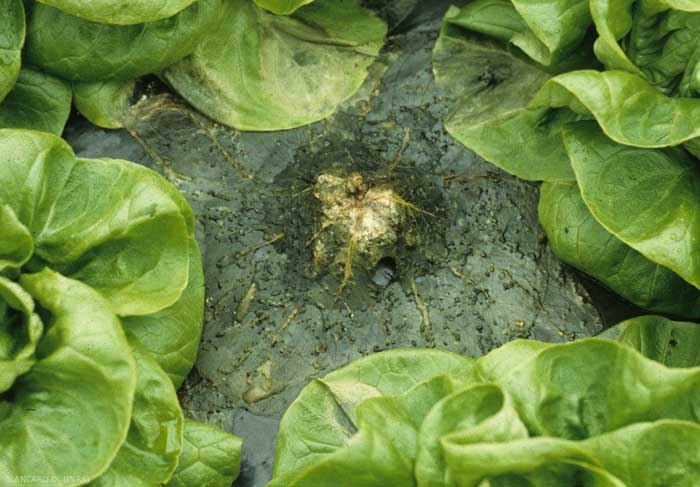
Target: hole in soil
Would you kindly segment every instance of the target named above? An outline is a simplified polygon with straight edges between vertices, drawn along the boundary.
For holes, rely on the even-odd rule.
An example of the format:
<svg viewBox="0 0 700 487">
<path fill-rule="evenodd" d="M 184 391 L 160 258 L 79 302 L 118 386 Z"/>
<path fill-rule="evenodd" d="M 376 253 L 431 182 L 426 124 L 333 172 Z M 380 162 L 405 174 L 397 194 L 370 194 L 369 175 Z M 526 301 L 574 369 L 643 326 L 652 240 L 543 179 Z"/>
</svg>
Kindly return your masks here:
<svg viewBox="0 0 700 487">
<path fill-rule="evenodd" d="M 393 257 L 387 256 L 380 259 L 375 268 L 372 277 L 372 281 L 378 286 L 385 287 L 392 283 L 396 279 L 397 267 L 395 259 Z"/>
</svg>

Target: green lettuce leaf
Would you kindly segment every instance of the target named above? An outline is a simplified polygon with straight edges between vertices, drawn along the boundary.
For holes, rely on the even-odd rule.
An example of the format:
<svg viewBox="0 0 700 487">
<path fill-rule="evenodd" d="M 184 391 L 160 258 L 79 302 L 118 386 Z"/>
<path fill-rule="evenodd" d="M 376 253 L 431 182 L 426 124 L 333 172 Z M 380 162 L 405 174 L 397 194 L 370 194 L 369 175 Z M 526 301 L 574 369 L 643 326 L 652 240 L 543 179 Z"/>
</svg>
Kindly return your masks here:
<svg viewBox="0 0 700 487">
<path fill-rule="evenodd" d="M 648 259 L 606 230 L 593 216 L 584 203 L 578 185 L 574 183 L 543 183 L 540 193 L 539 216 L 540 222 L 546 233 L 551 247 L 558 258 L 592 277 L 637 306 L 656 312 L 672 314 L 693 318 L 700 318 L 700 291 L 669 269 Z"/>
<path fill-rule="evenodd" d="M 510 342 L 480 359 L 476 365 L 483 381 L 497 381 L 504 391 L 511 396 L 521 419 L 532 436 L 546 436 L 581 441 L 643 420 L 650 422 L 665 419 L 675 419 L 696 422 L 695 410 L 700 399 L 694 391 L 700 382 L 700 369 L 671 369 L 642 356 L 637 351 L 608 340 L 585 339 L 567 344 L 530 347 L 530 342 L 520 341 Z M 533 387 L 539 383 L 547 384 L 541 387 Z"/>
<path fill-rule="evenodd" d="M 582 115 L 593 116 L 607 136 L 618 143 L 638 147 L 656 148 L 674 146 L 691 139 L 700 136 L 700 125 L 695 122 L 700 116 L 700 99 L 686 98 L 671 98 L 658 91 L 640 76 L 623 71 L 608 71 L 580 70 L 559 75 L 546 82 L 540 91 L 530 104 L 530 108 L 555 107 L 567 107 Z"/>
<path fill-rule="evenodd" d="M 394 482 L 406 482 L 405 467 L 411 452 L 404 452 L 392 446 L 384 431 L 376 432 L 372 428 L 383 421 L 372 420 L 381 412 L 383 402 L 371 404 L 368 410 L 355 411 L 358 405 L 371 398 L 381 399 L 385 396 L 401 395 L 433 377 L 448 374 L 458 377 L 467 376 L 473 365 L 473 361 L 450 353 L 424 350 L 397 350 L 388 353 L 369 356 L 312 383 L 304 389 L 283 417 L 277 442 L 278 446 L 275 461 L 273 486 L 305 485 L 305 479 L 328 479 L 332 473 L 333 461 L 329 466 L 325 461 L 329 455 L 346 465 L 360 465 L 368 462 L 382 471 L 380 478 Z M 438 395 L 449 394 L 451 386 L 440 381 L 427 386 L 434 391 L 422 399 L 421 394 L 408 394 L 417 404 L 429 404 Z M 417 436 L 417 424 L 410 428 L 410 418 L 402 420 L 404 437 Z M 372 447 L 378 452 L 375 460 L 369 459 L 363 450 Z M 354 476 L 347 477 L 348 486 L 362 478 L 363 472 L 359 472 Z M 358 429 L 365 431 L 359 438 L 353 439 Z M 375 470 L 367 470 L 366 475 L 373 475 Z M 388 437 L 400 434 L 392 431 Z M 399 485 L 380 483 L 372 485 Z M 336 476 L 338 482 L 342 477 Z"/>
<path fill-rule="evenodd" d="M 20 283 L 52 317 L 37 347 L 35 365 L 15 382 L 9 395 L 0 395 L 0 434 L 4 440 L 0 453 L 0 471 L 11 476 L 25 475 L 29 472 L 42 472 L 59 477 L 80 475 L 95 478 L 107 469 L 126 437 L 129 426 L 136 381 L 136 370 L 131 351 L 118 319 L 111 311 L 107 302 L 88 286 L 47 269 L 39 273 L 22 275 Z M 65 486 L 80 485 L 80 481 L 67 480 Z"/>
<path fill-rule="evenodd" d="M 697 98 L 700 94 L 700 47 L 693 54 L 686 64 L 686 68 L 681 79 L 679 90 L 680 96 Z"/>
<path fill-rule="evenodd" d="M 37 256 L 63 273 L 88 284 L 102 293 L 110 302 L 115 312 L 121 315 L 136 315 L 153 313 L 171 305 L 179 299 L 188 282 L 189 240 L 187 224 L 179 206 L 171 197 L 163 179 L 144 167 L 124 161 L 105 159 L 74 159 L 70 173 L 65 174 L 65 168 L 46 167 L 45 179 L 54 183 L 43 195 L 43 207 L 49 209 L 51 213 L 39 212 L 30 228 L 34 236 Z"/>
<path fill-rule="evenodd" d="M 529 28 L 517 34 L 510 40 L 513 44 L 519 47 L 532 58 L 541 64 L 548 65 L 554 64 L 560 61 L 576 49 L 582 41 L 592 21 L 588 5 L 588 0 L 542 0 L 535 2 L 528 0 L 511 0 L 515 8 Z"/>
<path fill-rule="evenodd" d="M 700 326 L 696 323 L 674 321 L 660 316 L 649 315 L 633 318 L 622 322 L 608 329 L 598 336 L 616 340 L 639 351 L 645 356 L 671 367 L 695 367 L 700 365 Z"/>
<path fill-rule="evenodd" d="M 345 446 L 331 453 L 330 448 L 323 459 L 304 469 L 295 469 L 286 474 L 279 474 L 267 487 L 291 487 L 299 485 L 336 485 L 340 487 L 348 487 L 362 485 L 389 485 L 399 487 L 410 487 L 414 485 L 412 466 L 418 450 L 418 430 L 430 408 L 440 400 L 454 391 L 458 385 L 450 376 L 438 376 L 417 384 L 405 393 L 397 396 L 380 396 L 367 398 L 357 406 L 354 416 L 357 431 Z"/>
<path fill-rule="evenodd" d="M 527 429 L 520 419 L 510 397 L 504 394 L 500 388 L 493 384 L 480 384 L 458 390 L 443 399 L 434 406 L 426 416 L 421 426 L 418 442 L 419 446 L 415 467 L 415 474 L 418 485 L 423 486 L 452 485 L 453 474 L 448 467 L 443 445 L 447 443 L 464 444 L 479 441 L 493 443 L 519 439 L 528 437 Z"/>
<path fill-rule="evenodd" d="M 183 444 L 183 430 L 184 420 L 175 389 L 169 378 L 152 358 L 139 347 L 132 344 L 132 350 L 136 365 L 137 380 L 130 426 L 127 437 L 107 471 L 88 485 L 96 487 L 150 487 L 166 483 L 175 471 Z"/>
<path fill-rule="evenodd" d="M 0 199 L 11 206 L 19 219 L 31 232 L 35 245 L 35 257 L 100 290 L 110 301 L 114 310 L 122 314 L 155 312 L 170 305 L 178 299 L 187 282 L 189 255 L 187 225 L 178 205 L 171 198 L 162 178 L 142 167 L 122 161 L 102 160 L 76 160 L 68 146 L 58 138 L 36 132 L 0 130 L 0 145 L 13 148 L 0 173 Z"/>
<path fill-rule="evenodd" d="M 28 371 L 35 363 L 35 353 L 38 342 L 43 332 L 43 324 L 38 316 L 34 311 L 34 300 L 20 285 L 0 275 L 0 394 L 10 389 L 16 379 Z"/>
<path fill-rule="evenodd" d="M 700 425 L 683 421 L 660 421 L 656 423 L 639 423 L 580 442 L 574 442 L 548 438 L 535 438 L 505 443 L 462 444 L 445 439 L 444 447 L 450 475 L 455 485 L 476 486 L 479 480 L 485 477 L 491 480 L 491 485 L 541 487 L 578 485 L 588 487 L 643 487 L 685 485 L 700 473 L 700 468 L 695 460 L 697 453 L 694 448 L 687 449 L 685 445 L 696 444 L 700 439 Z"/>
<path fill-rule="evenodd" d="M 0 0 L 0 34 L 0 100 L 1 102 L 10 91 L 14 85 L 20 73 L 21 63 L 21 54 L 25 39 L 25 14 L 22 0 Z"/>
<path fill-rule="evenodd" d="M 71 111 L 72 95 L 70 85 L 62 80 L 50 75 L 32 68 L 25 66 L 21 69 L 19 77 L 13 88 L 0 105 L 0 127 L 4 128 L 31 129 L 52 133 L 58 135 L 62 133 Z"/>
<path fill-rule="evenodd" d="M 612 234 L 650 260 L 668 268 L 696 287 L 700 287 L 700 202 L 697 197 L 700 190 L 700 177 L 696 160 L 680 148 L 650 150 L 619 145 L 604 136 L 594 124 L 583 122 L 564 131 L 564 140 L 586 205 L 597 220 Z"/>
<path fill-rule="evenodd" d="M 697 63 L 697 53 L 700 48 L 700 5 L 698 11 L 693 13 L 674 10 L 654 14 L 647 18 L 638 19 L 630 33 L 627 51 L 631 60 L 641 71 L 647 80 L 657 89 L 667 94 L 685 96 L 683 92 L 687 92 L 687 88 L 680 89 L 684 75 L 688 69 L 692 69 Z"/>
<path fill-rule="evenodd" d="M 199 0 L 173 17 L 153 22 L 125 26 L 97 23 L 82 19 L 45 5 L 36 4 L 33 9 L 27 32 L 26 60 L 34 66 L 67 80 L 84 82 L 131 79 L 161 70 L 193 52 L 205 34 L 211 30 L 214 24 L 221 20 L 222 0 Z"/>
<path fill-rule="evenodd" d="M 95 22 L 124 25 L 151 22 L 173 16 L 197 0 L 37 0 L 42 3 L 64 11 L 69 14 L 77 16 Z"/>
<path fill-rule="evenodd" d="M 468 30 L 480 33 L 507 43 L 517 34 L 527 29 L 527 25 L 510 0 L 477 0 L 469 3 L 461 9 L 453 6 L 448 9 L 444 19 L 447 23 L 461 27 Z"/>
<path fill-rule="evenodd" d="M 74 82 L 72 86 L 75 107 L 85 118 L 95 125 L 103 128 L 116 129 L 124 127 L 124 119 L 131 105 L 131 99 L 134 95 L 136 81 L 132 79 L 124 81 L 107 81 L 87 83 Z"/>
<path fill-rule="evenodd" d="M 547 107 L 532 109 L 528 107 L 530 99 L 550 76 L 543 71 L 518 59 L 499 45 L 478 38 L 466 31 L 450 24 L 462 25 L 459 10 L 453 7 L 447 13 L 446 20 L 433 53 L 433 64 L 437 83 L 451 96 L 457 98 L 457 104 L 447 117 L 445 127 L 453 137 L 488 161 L 510 173 L 528 180 L 566 181 L 575 179 L 561 139 L 561 129 L 566 123 L 586 117 L 567 110 L 554 110 Z"/>
<path fill-rule="evenodd" d="M 162 75 L 184 99 L 214 120 L 241 130 L 280 130 L 306 125 L 331 115 L 339 105 L 357 91 L 367 76 L 367 69 L 374 60 L 383 44 L 387 28 L 372 12 L 361 7 L 358 0 L 337 1 L 331 0 L 317 0 L 289 16 L 278 16 L 258 7 L 250 0 L 230 0 L 224 3 L 220 16 L 226 20 L 210 32 L 192 55 L 164 71 Z"/>
<path fill-rule="evenodd" d="M 122 322 L 130 341 L 137 343 L 149 353 L 169 376 L 176 388 L 180 386 L 194 364 L 198 353 L 203 321 L 205 286 L 200 253 L 193 236 L 190 241 L 190 266 L 187 286 L 176 303 L 153 314 L 123 317 Z"/>
<path fill-rule="evenodd" d="M 240 471 L 241 453 L 241 440 L 238 438 L 210 425 L 189 420 L 185 420 L 184 437 L 184 445 L 177 469 L 168 483 L 166 487 L 189 487 L 194 486 L 219 487 L 229 487 L 237 477 Z"/>
<path fill-rule="evenodd" d="M 632 7 L 636 0 L 590 0 L 589 4 L 593 20 L 599 36 L 594 45 L 594 50 L 597 57 L 609 70 L 625 70 L 635 74 L 641 74 L 640 70 L 632 63 L 618 42 L 630 32 L 633 24 Z"/>
<path fill-rule="evenodd" d="M 5 269 L 19 270 L 32 256 L 34 249 L 33 240 L 29 231 L 18 219 L 12 208 L 8 205 L 0 204 L 0 233 L 0 276 Z"/>
<path fill-rule="evenodd" d="M 475 32 L 481 33 L 512 44 L 518 47 L 532 59 L 545 66 L 557 64 L 576 50 L 583 40 L 587 30 L 592 21 L 588 7 L 588 0 L 547 0 L 536 2 L 525 0 L 478 0 L 468 4 L 458 13 L 449 11 L 445 19 L 451 23 Z"/>
<path fill-rule="evenodd" d="M 625 70 L 631 73 L 641 75 L 644 70 L 639 68 L 647 63 L 644 59 L 646 54 L 651 54 L 651 60 L 658 59 L 660 54 L 675 57 L 682 62 L 685 48 L 690 47 L 696 42 L 692 38 L 680 43 L 687 34 L 675 35 L 671 31 L 663 32 L 669 26 L 663 26 L 663 19 L 670 8 L 683 14 L 700 11 L 700 6 L 692 0 L 590 0 L 590 11 L 599 36 L 595 43 L 594 48 L 597 57 L 609 70 Z M 623 48 L 621 39 L 625 39 L 631 44 Z M 666 40 L 671 41 L 667 47 L 662 46 Z M 632 39 L 626 39 L 631 34 Z M 641 61 L 641 65 L 634 64 Z M 651 46 L 652 52 L 648 53 Z"/>
</svg>

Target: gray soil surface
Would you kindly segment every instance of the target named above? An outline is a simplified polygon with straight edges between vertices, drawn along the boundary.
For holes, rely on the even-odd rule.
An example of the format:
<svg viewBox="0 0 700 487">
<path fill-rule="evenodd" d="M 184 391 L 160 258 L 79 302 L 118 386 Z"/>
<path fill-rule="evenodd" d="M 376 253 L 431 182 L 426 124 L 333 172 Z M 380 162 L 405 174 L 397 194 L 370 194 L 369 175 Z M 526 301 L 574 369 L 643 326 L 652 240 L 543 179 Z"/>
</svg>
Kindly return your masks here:
<svg viewBox="0 0 700 487">
<path fill-rule="evenodd" d="M 65 136 L 81 156 L 124 157 L 154 168 L 181 189 L 192 205 L 198 220 L 198 238 L 203 251 L 207 290 L 205 325 L 198 362 L 180 394 L 187 415 L 218 425 L 245 438 L 244 461 L 239 487 L 261 487 L 270 476 L 277 425 L 281 414 L 307 382 L 365 354 L 396 347 L 438 347 L 477 357 L 513 338 L 524 337 L 556 342 L 597 334 L 612 319 L 623 317 L 626 309 L 595 287 L 593 299 L 577 275 L 554 257 L 537 222 L 538 187 L 516 179 L 491 166 L 450 138 L 441 123 L 451 103 L 434 85 L 431 68 L 431 51 L 445 4 L 438 3 L 403 20 L 363 90 L 330 119 L 298 130 L 268 133 L 241 133 L 209 122 L 170 95 L 145 95 L 130 116 L 129 131 L 104 132 L 76 119 Z M 385 251 L 391 272 L 379 280 L 372 263 L 358 261 L 351 281 L 340 294 L 343 266 L 332 264 L 314 273 L 310 243 L 322 224 L 319 203 L 311 191 L 318 175 L 325 172 L 342 175 L 359 172 L 371 186 L 384 185 L 433 216 L 410 210 L 394 247 Z M 599 309 L 623 310 L 601 316 Z M 393 12 L 393 19 L 406 17 Z"/>
</svg>

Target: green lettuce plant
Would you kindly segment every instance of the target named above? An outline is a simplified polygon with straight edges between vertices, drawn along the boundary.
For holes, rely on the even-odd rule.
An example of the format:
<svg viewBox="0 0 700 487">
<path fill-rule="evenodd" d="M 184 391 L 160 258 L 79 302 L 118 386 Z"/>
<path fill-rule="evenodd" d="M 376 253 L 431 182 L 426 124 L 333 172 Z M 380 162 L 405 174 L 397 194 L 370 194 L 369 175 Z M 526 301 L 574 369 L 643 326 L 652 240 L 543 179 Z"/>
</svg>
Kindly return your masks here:
<svg viewBox="0 0 700 487">
<path fill-rule="evenodd" d="M 434 68 L 438 82 L 457 102 L 444 124 L 454 137 L 492 163 L 521 178 L 543 182 L 539 217 L 557 255 L 634 303 L 649 310 L 696 319 L 700 317 L 698 255 L 699 232 L 697 217 L 700 176 L 697 157 L 700 132 L 700 100 L 697 89 L 700 70 L 700 4 L 681 0 L 589 0 L 530 2 L 518 0 L 475 0 L 462 9 L 450 8 L 434 51 Z"/>
<path fill-rule="evenodd" d="M 161 177 L 146 168 L 123 160 L 77 158 L 64 140 L 50 134 L 32 131 L 0 129 L 0 386 L 0 469 L 7 485 L 22 485 L 24 476 L 48 477 L 38 483 L 49 485 L 53 477 L 71 479 L 63 485 L 148 486 L 166 484 L 180 464 L 181 469 L 202 461 L 190 450 L 218 443 L 228 462 L 219 458 L 214 462 L 222 471 L 204 470 L 187 485 L 205 485 L 210 473 L 223 479 L 208 485 L 229 485 L 237 473 L 240 457 L 240 442 L 219 431 L 185 422 L 175 392 L 194 363 L 201 333 L 204 291 L 200 254 L 194 238 L 192 210 L 178 191 Z"/>
<path fill-rule="evenodd" d="M 359 89 L 383 44 L 388 28 L 373 12 L 361 6 L 360 1 L 312 0 L 103 0 L 95 2 L 79 0 L 1 0 L 0 35 L 5 59 L 0 65 L 0 127 L 40 129 L 60 134 L 67 120 L 73 96 L 76 108 L 93 123 L 108 128 L 120 127 L 134 95 L 135 81 L 145 75 L 158 75 L 193 106 L 215 120 L 241 130 L 278 130 L 302 126 L 325 118 Z M 44 108 L 46 102 L 52 107 L 47 114 Z M 27 90 L 28 77 L 33 89 Z"/>
<path fill-rule="evenodd" d="M 698 420 L 700 368 L 670 368 L 610 339 L 591 338 L 565 344 L 547 344 L 535 341 L 515 340 L 477 360 L 438 350 L 394 350 L 367 356 L 308 384 L 285 414 L 280 425 L 273 478 L 267 487 L 360 486 L 550 487 L 554 486 L 613 487 L 691 486 L 700 475 L 697 459 L 700 454 L 700 426 Z M 642 328 L 654 339 L 659 339 L 645 323 L 662 319 L 650 316 L 617 328 L 630 344 Z"/>
</svg>

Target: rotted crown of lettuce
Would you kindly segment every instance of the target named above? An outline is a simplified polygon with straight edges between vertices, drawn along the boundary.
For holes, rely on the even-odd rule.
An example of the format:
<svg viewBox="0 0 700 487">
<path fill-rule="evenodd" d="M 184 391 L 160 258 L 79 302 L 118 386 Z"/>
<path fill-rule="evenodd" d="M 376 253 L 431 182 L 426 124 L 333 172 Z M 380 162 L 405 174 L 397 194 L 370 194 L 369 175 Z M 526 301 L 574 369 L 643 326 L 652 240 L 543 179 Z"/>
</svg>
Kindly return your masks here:
<svg viewBox="0 0 700 487">
<path fill-rule="evenodd" d="M 212 485 L 230 485 L 240 462 L 240 441 L 208 426 L 184 420 L 175 391 L 193 365 L 201 333 L 204 291 L 199 251 L 193 235 L 193 215 L 188 204 L 172 185 L 148 169 L 122 160 L 77 158 L 65 141 L 47 133 L 1 129 L 0 134 L 0 369 L 0 471 L 12 479 L 8 485 L 18 485 L 24 475 L 70 478 L 64 485 L 81 485 L 87 477 L 92 485 L 153 486 L 172 480 L 173 485 L 196 485 L 208 457 L 197 450 L 203 443 L 186 439 L 208 437 L 207 448 L 228 453 L 226 458 L 214 455 L 210 471 L 226 480 Z"/>
<path fill-rule="evenodd" d="M 700 368 L 670 368 L 619 342 L 631 345 L 654 359 L 674 364 L 699 365 L 697 324 L 675 323 L 652 315 L 622 323 L 608 333 L 621 342 L 596 338 L 563 345 L 520 340 L 507 344 L 477 360 L 438 350 L 396 350 L 370 355 L 309 384 L 290 407 L 281 421 L 273 478 L 268 487 L 352 486 L 433 487 L 544 487 L 561 486 L 598 487 L 678 487 L 691 485 L 699 476 L 700 427 L 698 423 Z"/>
<path fill-rule="evenodd" d="M 566 262 L 582 270 L 632 302 L 648 310 L 695 319 L 700 318 L 700 175 L 696 156 L 700 151 L 700 3 L 686 0 L 556 0 L 534 3 L 521 0 L 476 0 L 462 9 L 450 8 L 434 52 L 434 69 L 439 83 L 457 102 L 445 123 L 447 130 L 458 140 L 495 165 L 519 177 L 542 182 L 540 219 L 555 253 Z"/>
<path fill-rule="evenodd" d="M 38 1 L 0 0 L 0 36 L 5 60 L 0 67 L 0 127 L 36 129 L 61 134 L 70 112 L 72 102 L 89 121 L 106 128 L 123 127 L 137 78 L 149 74 L 157 74 L 195 108 L 217 121 L 241 130 L 281 130 L 305 125 L 325 118 L 359 89 L 386 36 L 387 26 L 357 0 L 156 0 L 44 0 Z"/>
</svg>

